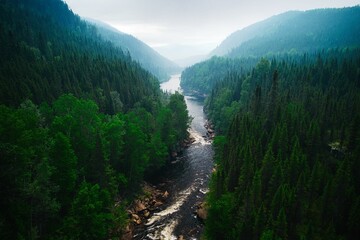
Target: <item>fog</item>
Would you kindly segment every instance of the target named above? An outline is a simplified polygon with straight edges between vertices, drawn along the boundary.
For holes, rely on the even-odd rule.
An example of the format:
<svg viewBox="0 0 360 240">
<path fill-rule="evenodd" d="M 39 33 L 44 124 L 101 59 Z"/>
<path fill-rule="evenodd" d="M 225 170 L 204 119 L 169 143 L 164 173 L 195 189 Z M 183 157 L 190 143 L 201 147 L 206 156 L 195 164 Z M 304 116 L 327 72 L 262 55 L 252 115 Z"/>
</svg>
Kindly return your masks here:
<svg viewBox="0 0 360 240">
<path fill-rule="evenodd" d="M 254 23 L 280 13 L 291 10 L 305 10 L 317 8 L 341 7 L 359 5 L 360 1 L 350 0 L 275 0 L 271 1 L 265 0 L 253 0 L 249 1 L 237 0 L 65 0 L 71 9 L 76 13 L 83 17 L 87 17 L 103 21 L 123 32 L 128 33 L 140 39 L 171 60 L 181 59 L 196 55 L 204 55 L 208 53 L 230 34 L 235 31 Z"/>
</svg>

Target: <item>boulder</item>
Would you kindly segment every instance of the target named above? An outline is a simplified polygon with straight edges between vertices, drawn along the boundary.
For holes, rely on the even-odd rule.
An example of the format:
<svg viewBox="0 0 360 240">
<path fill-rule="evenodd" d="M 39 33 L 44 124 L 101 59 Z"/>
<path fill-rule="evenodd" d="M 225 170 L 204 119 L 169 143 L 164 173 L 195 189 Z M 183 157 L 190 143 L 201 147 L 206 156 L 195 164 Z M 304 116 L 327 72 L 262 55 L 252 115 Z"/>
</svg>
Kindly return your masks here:
<svg viewBox="0 0 360 240">
<path fill-rule="evenodd" d="M 131 218 L 132 222 L 133 222 L 137 224 L 138 225 L 142 224 L 141 223 L 141 220 L 139 216 L 136 214 L 132 214 L 132 220 Z"/>
<path fill-rule="evenodd" d="M 166 199 L 167 197 L 168 199 L 169 194 L 166 190 L 162 196 L 162 198 Z"/>
<path fill-rule="evenodd" d="M 158 207 L 164 204 L 160 201 L 155 201 L 154 206 L 154 207 Z"/>
<path fill-rule="evenodd" d="M 137 220 L 141 218 L 136 214 L 132 214 L 132 220 Z"/>
<path fill-rule="evenodd" d="M 196 212 L 198 218 L 202 220 L 206 220 L 207 216 L 207 212 L 206 205 L 204 202 L 202 203 L 199 205 L 198 204 L 198 208 Z"/>
<path fill-rule="evenodd" d="M 146 209 L 146 206 L 140 201 L 136 201 L 135 206 L 135 210 L 134 208 L 135 212 L 136 212 L 138 213 Z"/>
<path fill-rule="evenodd" d="M 150 214 L 150 211 L 146 210 L 144 212 L 144 216 L 145 218 L 149 218 Z"/>
</svg>

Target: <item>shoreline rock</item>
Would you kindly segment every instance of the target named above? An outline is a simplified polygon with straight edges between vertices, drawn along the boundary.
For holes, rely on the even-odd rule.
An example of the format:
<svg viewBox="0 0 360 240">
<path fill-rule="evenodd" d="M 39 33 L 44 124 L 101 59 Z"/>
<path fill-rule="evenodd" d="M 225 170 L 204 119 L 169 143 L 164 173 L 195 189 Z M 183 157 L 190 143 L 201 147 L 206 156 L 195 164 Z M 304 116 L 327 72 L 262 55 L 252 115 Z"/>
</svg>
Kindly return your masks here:
<svg viewBox="0 0 360 240">
<path fill-rule="evenodd" d="M 213 140 L 215 136 L 215 134 L 214 125 L 208 120 L 207 119 L 204 125 L 205 129 L 207 130 L 207 134 L 205 135 L 209 138 L 207 139 Z"/>
<path fill-rule="evenodd" d="M 202 203 L 198 204 L 196 212 L 196 216 L 202 221 L 205 221 L 207 218 L 207 213 L 208 215 L 206 202 L 200 202 Z"/>
<path fill-rule="evenodd" d="M 132 239 L 135 228 L 142 225 L 146 223 L 147 219 L 149 219 L 155 212 L 161 211 L 161 207 L 166 203 L 170 195 L 169 191 L 162 191 L 154 186 L 153 186 L 148 183 L 144 182 L 142 188 L 143 194 L 134 200 L 131 205 L 127 209 L 129 219 L 129 223 L 120 239 L 125 240 Z"/>
</svg>

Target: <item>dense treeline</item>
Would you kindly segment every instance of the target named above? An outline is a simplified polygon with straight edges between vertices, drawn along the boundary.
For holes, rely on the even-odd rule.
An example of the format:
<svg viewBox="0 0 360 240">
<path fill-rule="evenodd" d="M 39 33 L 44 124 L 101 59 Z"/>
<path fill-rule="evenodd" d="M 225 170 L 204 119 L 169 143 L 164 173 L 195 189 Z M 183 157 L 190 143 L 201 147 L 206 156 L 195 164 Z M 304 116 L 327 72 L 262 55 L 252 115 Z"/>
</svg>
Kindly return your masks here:
<svg viewBox="0 0 360 240">
<path fill-rule="evenodd" d="M 212 179 L 208 200 L 209 216 L 206 222 L 206 234 L 208 239 L 353 239 L 359 238 L 360 190 L 360 132 L 358 128 L 360 116 L 360 50 L 344 50 L 325 52 L 314 55 L 304 55 L 301 61 L 262 59 L 250 73 L 244 75 L 228 74 L 224 81 L 217 84 L 207 101 L 207 109 L 216 126 L 227 135 L 217 137 L 214 142 L 217 167 Z M 224 117 L 224 113 L 229 112 L 228 116 Z"/>
<path fill-rule="evenodd" d="M 359 34 L 354 34 L 360 31 L 360 6 L 333 9 L 319 9 L 304 11 L 292 11 L 283 13 L 254 24 L 233 33 L 220 44 L 210 55 L 226 56 L 235 58 L 252 56 L 257 57 L 261 57 L 270 54 L 274 55 L 292 52 L 300 54 L 317 52 L 320 49 L 325 49 L 339 47 L 358 46 L 360 43 L 360 38 Z"/>
<path fill-rule="evenodd" d="M 105 39 L 111 41 L 114 45 L 122 48 L 124 52 L 129 52 L 133 60 L 138 61 L 142 67 L 150 72 L 156 76 L 161 82 L 169 80 L 171 74 L 179 73 L 180 67 L 174 63 L 162 56 L 160 54 L 138 39 L 129 34 L 123 33 L 111 27 L 104 23 L 97 21 L 91 20 L 87 20 L 91 23 L 95 24 L 100 35 Z"/>
<path fill-rule="evenodd" d="M 128 110 L 146 97 L 157 97 L 159 93 L 158 80 L 148 72 L 142 69 L 138 63 L 132 61 L 130 57 L 122 52 L 120 48 L 116 48 L 109 42 L 105 42 L 98 34 L 95 27 L 83 21 L 69 10 L 66 4 L 58 0 L 43 1 L 39 0 L 22 0 L 10 1 L 2 0 L 0 4 L 0 39 L 1 43 L 0 48 L 0 102 L 16 106 L 25 100 L 30 99 L 37 104 L 46 101 L 50 103 L 64 93 L 71 93 L 78 97 L 82 97 L 94 99 L 103 111 L 111 114 L 121 110 Z"/>
<path fill-rule="evenodd" d="M 82 21 L 68 9 L 67 5 L 61 0 L 0 0 L 0 206 L 0 239 L 106 239 L 119 236 L 129 220 L 125 209 L 127 202 L 138 193 L 143 180 L 159 173 L 173 151 L 178 150 L 182 140 L 187 137 L 189 118 L 183 96 L 178 93 L 167 95 L 160 92 L 158 80 L 118 48 L 100 38 L 94 27 Z"/>
<path fill-rule="evenodd" d="M 134 108 L 126 114 L 106 115 L 100 112 L 95 102 L 77 98 L 72 95 L 63 95 L 50 106 L 46 104 L 37 107 L 30 101 L 23 102 L 19 108 L 11 108 L 0 104 L 0 134 L 1 170 L 0 181 L 1 185 L 0 216 L 0 239 L 104 239 L 109 236 L 111 229 L 121 230 L 127 222 L 123 201 L 125 197 L 134 196 L 144 178 L 158 172 L 166 162 L 170 153 L 177 147 L 177 143 L 187 135 L 188 117 L 183 96 L 177 93 L 170 96 L 166 105 L 157 104 L 151 113 L 142 107 Z M 121 200 L 122 205 L 114 204 L 115 199 Z"/>
<path fill-rule="evenodd" d="M 243 74 L 256 65 L 259 59 L 257 58 L 251 58 L 233 59 L 221 57 L 212 57 L 211 59 L 198 63 L 192 66 L 187 68 L 182 72 L 181 79 L 181 86 L 183 90 L 190 93 L 194 93 L 209 94 L 217 82 L 223 78 L 223 76 L 230 72 L 235 72 L 238 74 Z"/>
</svg>

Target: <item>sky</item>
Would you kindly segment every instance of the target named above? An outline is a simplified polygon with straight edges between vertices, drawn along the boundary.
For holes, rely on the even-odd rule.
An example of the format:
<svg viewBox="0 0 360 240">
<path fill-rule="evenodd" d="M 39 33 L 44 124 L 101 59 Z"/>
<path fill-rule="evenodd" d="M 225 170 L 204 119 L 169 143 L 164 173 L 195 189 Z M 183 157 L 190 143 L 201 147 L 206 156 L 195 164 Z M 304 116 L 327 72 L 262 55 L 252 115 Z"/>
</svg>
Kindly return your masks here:
<svg viewBox="0 0 360 240">
<path fill-rule="evenodd" d="M 217 46 L 229 35 L 235 31 L 272 16 L 278 14 L 291 10 L 306 10 L 318 8 L 335 8 L 358 5 L 360 4 L 360 0 L 246 0 L 133 0 L 64 0 L 75 13 L 81 16 L 102 21 L 111 25 L 121 31 L 133 35 L 150 46 L 166 57 L 172 60 L 182 59 L 198 55 L 206 55 Z"/>
</svg>

